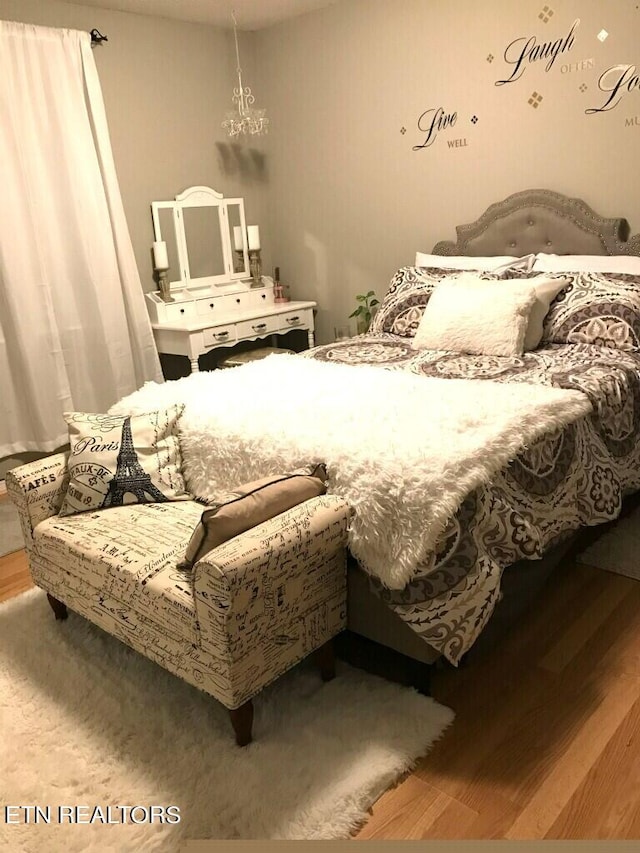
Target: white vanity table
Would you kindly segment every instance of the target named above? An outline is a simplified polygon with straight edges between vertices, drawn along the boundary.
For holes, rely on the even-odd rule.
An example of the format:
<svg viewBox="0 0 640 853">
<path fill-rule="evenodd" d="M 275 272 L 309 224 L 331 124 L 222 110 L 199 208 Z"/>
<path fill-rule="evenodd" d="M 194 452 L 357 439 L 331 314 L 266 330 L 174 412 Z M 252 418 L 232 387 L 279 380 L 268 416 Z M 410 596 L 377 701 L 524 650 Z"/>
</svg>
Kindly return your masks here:
<svg viewBox="0 0 640 853">
<path fill-rule="evenodd" d="M 230 347 L 241 341 L 251 341 L 285 333 L 293 329 L 305 329 L 310 347 L 314 346 L 314 309 L 317 303 L 310 301 L 275 302 L 272 279 L 261 277 L 259 286 L 250 278 L 243 199 L 226 199 L 208 187 L 191 187 L 171 201 L 151 203 L 155 240 L 166 242 L 171 277 L 168 294 L 157 291 L 145 295 L 158 353 L 184 355 L 190 360 L 192 372 L 197 372 L 199 356 L 221 347 Z"/>
<path fill-rule="evenodd" d="M 268 284 L 259 288 L 252 288 L 243 281 L 221 294 L 219 287 L 214 290 L 199 288 L 173 294 L 175 302 L 165 304 L 157 293 L 148 294 L 147 298 L 156 344 L 159 352 L 188 356 L 192 372 L 198 372 L 198 357 L 219 347 L 230 347 L 241 341 L 249 341 L 285 333 L 298 327 L 307 331 L 309 347 L 314 346 L 314 311 L 317 303 L 308 301 L 274 302 L 273 286 Z"/>
</svg>

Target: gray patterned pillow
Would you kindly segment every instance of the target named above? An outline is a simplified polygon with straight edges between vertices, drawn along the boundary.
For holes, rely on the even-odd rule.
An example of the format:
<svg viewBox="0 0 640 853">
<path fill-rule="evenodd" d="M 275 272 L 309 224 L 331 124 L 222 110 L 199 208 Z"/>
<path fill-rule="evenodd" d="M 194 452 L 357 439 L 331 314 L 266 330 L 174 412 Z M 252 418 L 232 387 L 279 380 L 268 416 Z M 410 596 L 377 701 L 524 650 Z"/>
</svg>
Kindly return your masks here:
<svg viewBox="0 0 640 853">
<path fill-rule="evenodd" d="M 640 351 L 640 276 L 620 273 L 564 272 L 555 274 L 548 274 L 550 278 L 567 277 L 570 281 L 569 286 L 563 289 L 552 303 L 544 322 L 543 343 L 587 344 L 627 351 Z M 517 275 L 518 278 L 528 278 L 536 273 Z"/>
<path fill-rule="evenodd" d="M 443 278 L 454 280 L 470 272 L 449 269 L 444 267 L 422 267 L 408 266 L 399 269 L 391 280 L 390 286 L 371 324 L 370 332 L 375 334 L 386 332 L 405 337 L 414 337 L 429 299 L 434 289 Z M 493 280 L 500 279 L 499 275 L 486 272 L 474 271 L 482 279 Z"/>
</svg>

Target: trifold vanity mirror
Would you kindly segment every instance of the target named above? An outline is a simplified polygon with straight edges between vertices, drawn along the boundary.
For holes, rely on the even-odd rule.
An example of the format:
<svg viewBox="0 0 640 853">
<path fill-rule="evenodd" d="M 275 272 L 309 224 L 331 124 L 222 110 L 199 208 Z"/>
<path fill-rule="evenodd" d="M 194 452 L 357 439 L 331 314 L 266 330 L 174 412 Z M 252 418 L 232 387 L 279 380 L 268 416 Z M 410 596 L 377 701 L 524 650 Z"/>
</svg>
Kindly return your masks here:
<svg viewBox="0 0 640 853">
<path fill-rule="evenodd" d="M 166 244 L 167 261 L 171 291 L 182 289 L 221 287 L 248 277 L 250 273 L 245 221 L 244 202 L 242 198 L 225 198 L 219 193 L 209 187 L 196 186 L 187 188 L 172 201 L 158 201 L 151 204 L 155 242 Z"/>
<path fill-rule="evenodd" d="M 271 278 L 261 274 L 259 229 L 257 225 L 246 226 L 243 198 L 227 198 L 209 187 L 195 186 L 187 189 L 171 201 L 158 201 L 151 204 L 155 240 L 153 248 L 154 265 L 158 275 L 159 290 L 145 293 L 145 298 L 159 354 L 187 356 L 193 373 L 199 370 L 199 357 L 221 348 L 230 348 L 248 341 L 256 341 L 288 334 L 291 330 L 306 331 L 308 346 L 314 346 L 314 309 L 317 303 L 310 301 L 290 301 L 283 297 L 281 288 L 277 291 Z"/>
</svg>

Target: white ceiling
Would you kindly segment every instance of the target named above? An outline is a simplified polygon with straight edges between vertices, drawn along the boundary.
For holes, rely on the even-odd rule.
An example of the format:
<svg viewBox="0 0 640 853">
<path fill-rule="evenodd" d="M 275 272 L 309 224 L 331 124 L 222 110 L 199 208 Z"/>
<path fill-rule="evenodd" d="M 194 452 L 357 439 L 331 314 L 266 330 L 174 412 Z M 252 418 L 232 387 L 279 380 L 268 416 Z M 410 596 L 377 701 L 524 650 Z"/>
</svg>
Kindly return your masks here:
<svg viewBox="0 0 640 853">
<path fill-rule="evenodd" d="M 334 4 L 340 0 L 67 0 L 70 2 L 82 5 L 175 19 L 224 27 L 233 27 L 232 10 L 235 13 L 239 29 L 254 30 L 266 27 L 283 20 L 320 8 Z"/>
</svg>

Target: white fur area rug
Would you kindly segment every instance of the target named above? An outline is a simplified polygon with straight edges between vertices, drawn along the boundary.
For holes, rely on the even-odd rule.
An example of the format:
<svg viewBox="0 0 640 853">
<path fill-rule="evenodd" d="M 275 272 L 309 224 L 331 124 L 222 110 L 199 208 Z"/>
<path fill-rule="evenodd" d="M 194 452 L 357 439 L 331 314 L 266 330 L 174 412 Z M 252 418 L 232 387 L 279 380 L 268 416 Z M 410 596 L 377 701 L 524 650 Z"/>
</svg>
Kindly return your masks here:
<svg viewBox="0 0 640 853">
<path fill-rule="evenodd" d="M 327 464 L 330 492 L 343 497 L 356 511 L 349 532 L 349 547 L 361 565 L 391 588 L 402 588 L 413 578 L 466 496 L 488 480 L 536 438 L 568 424 L 592 409 L 585 394 L 545 386 L 431 378 L 375 367 L 330 364 L 296 356 L 278 355 L 231 370 L 217 370 L 158 385 L 152 382 L 111 408 L 117 414 L 146 412 L 180 402 L 186 404 L 179 425 L 185 479 L 192 494 L 210 501 L 220 489 L 228 490 L 266 475 L 285 472 L 319 460 Z"/>
<path fill-rule="evenodd" d="M 370 805 L 437 740 L 454 717 L 452 711 L 410 689 L 395 685 L 342 664 L 334 681 L 324 684 L 313 667 L 303 663 L 255 698 L 254 742 L 243 750 L 235 745 L 227 712 L 218 702 L 159 668 L 71 611 L 67 621 L 55 622 L 43 591 L 32 590 L 0 606 L 0 849 L 24 853 L 178 851 L 186 839 L 340 839 L 365 822 Z M 37 806 L 50 821 L 12 823 L 6 824 L 6 806 Z M 112 823 L 58 823 L 59 807 L 85 807 L 70 814 L 88 820 L 97 805 Z M 149 822 L 152 806 L 179 809 L 179 824 Z M 143 806 L 145 811 L 121 811 L 123 806 Z M 24 821 L 25 812 L 9 811 L 10 816 Z"/>
</svg>

